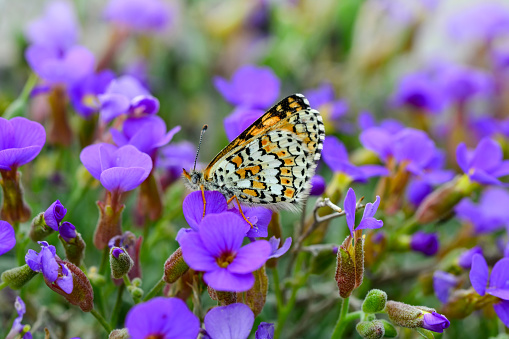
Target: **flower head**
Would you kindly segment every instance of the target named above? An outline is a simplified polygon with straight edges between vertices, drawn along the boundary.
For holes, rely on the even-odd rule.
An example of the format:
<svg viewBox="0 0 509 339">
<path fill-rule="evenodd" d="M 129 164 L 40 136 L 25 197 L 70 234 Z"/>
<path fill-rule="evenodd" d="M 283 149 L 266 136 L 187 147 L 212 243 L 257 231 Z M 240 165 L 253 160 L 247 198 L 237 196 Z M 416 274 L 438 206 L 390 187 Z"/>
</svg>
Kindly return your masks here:
<svg viewBox="0 0 509 339">
<path fill-rule="evenodd" d="M 422 231 L 418 231 L 411 236 L 410 246 L 412 250 L 423 253 L 427 256 L 431 256 L 437 253 L 439 246 L 439 241 L 437 233 L 430 233 L 428 234 Z"/>
<path fill-rule="evenodd" d="M 168 181 L 171 182 L 180 178 L 182 174 L 182 168 L 192 168 L 194 161 L 196 152 L 196 148 L 194 144 L 188 141 L 182 141 L 180 142 L 173 143 L 159 149 L 159 157 L 157 162 L 157 166 L 165 170 L 168 176 Z"/>
<path fill-rule="evenodd" d="M 110 0 L 106 7 L 104 14 L 106 20 L 135 31 L 147 32 L 148 31 L 160 31 L 166 27 L 170 20 L 170 13 L 168 8 L 163 1 L 159 0 Z"/>
<path fill-rule="evenodd" d="M 259 240 L 242 247 L 242 242 L 250 226 L 235 213 L 225 212 L 218 214 L 209 214 L 204 217 L 200 224 L 197 232 L 189 232 L 178 238 L 185 262 L 193 269 L 205 272 L 203 277 L 205 281 L 211 288 L 221 291 L 246 291 L 251 288 L 255 280 L 251 272 L 256 270 L 263 266 L 271 253 L 271 245 L 266 240 Z"/>
<path fill-rule="evenodd" d="M 113 145 L 104 143 L 87 146 L 83 149 L 80 155 L 80 160 L 94 178 L 100 181 L 103 186 L 109 191 L 125 192 L 133 189 L 140 185 L 148 176 L 152 169 L 152 160 L 148 155 L 140 151 L 131 145 L 122 146 L 118 148 Z"/>
<path fill-rule="evenodd" d="M 349 188 L 344 201 L 344 210 L 346 214 L 346 219 L 348 227 L 350 231 L 350 235 L 353 237 L 354 231 L 365 229 L 375 229 L 383 227 L 383 221 L 375 219 L 374 216 L 377 210 L 380 203 L 380 197 L 377 195 L 375 203 L 367 203 L 364 209 L 363 217 L 356 228 L 355 223 L 356 205 L 357 201 L 355 193 L 353 189 Z"/>
<path fill-rule="evenodd" d="M 14 230 L 13 228 L 8 222 L 0 220 L 0 255 L 2 255 L 8 252 L 14 247 L 16 243 L 16 239 Z"/>
<path fill-rule="evenodd" d="M 109 70 L 105 70 L 97 73 L 91 73 L 79 81 L 74 83 L 69 90 L 70 100 L 76 112 L 84 118 L 90 118 L 92 115 L 100 110 L 101 104 L 98 97 L 105 92 L 110 82 L 115 78 L 115 74 Z"/>
<path fill-rule="evenodd" d="M 13 118 L 9 120 L 0 117 L 0 171 L 4 170 L 8 171 L 26 164 L 34 159 L 38 155 L 45 143 L 46 139 L 46 134 L 42 125 L 36 122 L 20 117 Z"/>
<path fill-rule="evenodd" d="M 179 339 L 196 339 L 200 330 L 200 321 L 187 307 L 183 301 L 177 298 L 170 298 L 156 297 L 146 302 L 135 305 L 127 314 L 125 322 L 125 326 L 128 330 L 130 338 L 135 339 L 140 339 L 152 337 L 156 338 Z"/>
<path fill-rule="evenodd" d="M 214 84 L 216 88 L 228 102 L 236 106 L 242 106 L 248 108 L 266 109 L 276 100 L 279 95 L 280 89 L 280 81 L 271 69 L 267 67 L 259 67 L 251 65 L 247 65 L 238 69 L 232 77 L 230 82 L 221 77 L 214 77 Z"/>
<path fill-rule="evenodd" d="M 325 191 L 326 185 L 325 179 L 321 176 L 317 174 L 311 178 L 311 189 L 309 194 L 312 196 L 318 196 L 322 195 Z"/>
<path fill-rule="evenodd" d="M 443 95 L 441 91 L 431 79 L 429 75 L 424 73 L 414 73 L 406 76 L 400 81 L 392 100 L 393 105 L 397 107 L 406 106 L 429 113 L 438 113 L 442 109 L 443 103 Z"/>
<path fill-rule="evenodd" d="M 475 150 L 469 151 L 464 143 L 460 143 L 456 150 L 456 154 L 457 162 L 460 167 L 469 177 L 472 181 L 487 185 L 499 185 L 503 184 L 497 179 L 500 177 L 509 174 L 509 161 L 504 161 L 501 147 L 498 143 L 488 138 L 485 138 L 480 141 Z"/>
<path fill-rule="evenodd" d="M 453 65 L 451 65 L 441 70 L 438 80 L 444 96 L 449 102 L 465 102 L 477 95 L 484 94 L 490 94 L 493 90 L 493 81 L 485 72 L 475 69 Z"/>
<path fill-rule="evenodd" d="M 241 303 L 236 303 L 225 306 L 212 308 L 206 315 L 204 320 L 205 328 L 209 337 L 212 339 L 247 339 L 251 331 L 254 321 L 254 315 L 250 308 L 246 305 Z"/>
<path fill-rule="evenodd" d="M 63 206 L 59 200 L 57 200 L 53 203 L 52 203 L 44 213 L 44 220 L 45 224 L 54 230 L 57 231 L 61 222 L 65 216 L 67 212 L 67 209 Z"/>
</svg>

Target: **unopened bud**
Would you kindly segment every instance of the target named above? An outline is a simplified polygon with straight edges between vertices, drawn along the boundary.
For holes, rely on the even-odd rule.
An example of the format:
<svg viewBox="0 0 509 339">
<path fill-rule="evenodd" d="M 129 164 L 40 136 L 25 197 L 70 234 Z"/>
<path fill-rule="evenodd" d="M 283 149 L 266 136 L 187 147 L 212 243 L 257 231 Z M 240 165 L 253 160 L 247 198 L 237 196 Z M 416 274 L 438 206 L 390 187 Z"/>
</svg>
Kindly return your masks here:
<svg viewBox="0 0 509 339">
<path fill-rule="evenodd" d="M 387 300 L 387 294 L 383 291 L 378 289 L 374 289 L 369 291 L 363 302 L 362 307 L 362 311 L 366 313 L 376 313 L 381 312 L 384 310 Z"/>
<path fill-rule="evenodd" d="M 0 211 L 0 219 L 1 219 L 11 224 L 28 221 L 32 213 L 30 209 L 23 199 L 23 190 L 21 186 L 21 173 L 15 168 L 9 171 L 3 170 L 0 171 L 1 178 L 0 183 L 3 190 L 3 205 Z"/>
<path fill-rule="evenodd" d="M 362 338 L 369 339 L 379 339 L 384 337 L 385 331 L 384 324 L 379 320 L 375 320 L 371 321 L 361 321 L 356 325 L 356 329 L 358 333 Z"/>
<path fill-rule="evenodd" d="M 15 290 L 21 288 L 35 276 L 38 272 L 33 271 L 27 264 L 23 265 L 24 266 L 14 268 L 3 272 L 1 276 L 1 280 L 6 283 L 10 288 Z"/>
<path fill-rule="evenodd" d="M 392 322 L 400 326 L 410 328 L 422 328 L 441 333 L 445 329 L 449 327 L 450 323 L 446 317 L 436 312 L 435 309 L 423 306 L 413 306 L 394 301 L 387 301 L 385 310 Z"/>
<path fill-rule="evenodd" d="M 40 213 L 32 220 L 30 228 L 29 237 L 35 242 L 40 241 L 47 237 L 49 235 L 55 231 L 45 223 L 44 217 L 44 213 Z"/>
<path fill-rule="evenodd" d="M 143 297 L 144 291 L 140 288 L 133 285 L 129 286 L 128 285 L 128 290 L 132 297 L 135 301 L 139 300 Z"/>
<path fill-rule="evenodd" d="M 66 255 L 67 260 L 76 265 L 76 266 L 80 266 L 85 253 L 86 245 L 80 233 L 76 233 L 74 238 L 69 239 L 69 241 L 65 240 L 62 236 L 62 234 L 59 235 L 59 238 L 64 248 Z"/>
<path fill-rule="evenodd" d="M 336 280 L 339 290 L 340 295 L 342 298 L 346 298 L 350 296 L 353 290 L 360 286 L 362 284 L 364 268 L 364 252 L 363 248 L 364 244 L 364 238 L 362 237 L 355 240 L 355 244 L 351 246 L 352 239 L 349 235 L 338 249 L 337 260 L 337 264 L 335 280 Z"/>
<path fill-rule="evenodd" d="M 116 329 L 112 331 L 109 335 L 108 339 L 126 339 L 130 338 L 129 334 L 126 328 L 122 328 L 124 329 Z"/>
<path fill-rule="evenodd" d="M 123 248 L 119 247 L 112 247 L 110 251 L 110 261 L 111 273 L 113 277 L 117 279 L 121 278 L 129 272 L 134 265 L 133 261 L 129 255 Z"/>
<path fill-rule="evenodd" d="M 183 275 L 188 271 L 189 267 L 185 262 L 182 255 L 182 251 L 180 247 L 166 260 L 164 267 L 164 274 L 163 278 L 165 282 L 171 284 L 175 282 Z"/>
</svg>

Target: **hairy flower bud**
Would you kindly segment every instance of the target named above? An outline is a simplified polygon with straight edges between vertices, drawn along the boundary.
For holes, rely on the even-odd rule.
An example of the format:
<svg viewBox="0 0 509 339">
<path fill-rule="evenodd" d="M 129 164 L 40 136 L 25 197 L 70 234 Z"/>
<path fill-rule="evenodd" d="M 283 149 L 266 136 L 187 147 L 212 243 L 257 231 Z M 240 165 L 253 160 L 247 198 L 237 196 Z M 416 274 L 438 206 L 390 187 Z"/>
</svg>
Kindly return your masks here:
<svg viewBox="0 0 509 339">
<path fill-rule="evenodd" d="M 396 329 L 395 326 L 386 320 L 384 319 L 379 320 L 382 322 L 385 330 L 385 334 L 384 337 L 391 338 L 397 337 L 398 334 Z"/>
<path fill-rule="evenodd" d="M 356 329 L 358 333 L 362 338 L 367 339 L 380 339 L 384 337 L 385 332 L 385 328 L 383 322 L 379 320 L 374 320 L 372 321 L 361 321 L 356 325 Z"/>
<path fill-rule="evenodd" d="M 66 255 L 67 260 L 76 265 L 76 266 L 80 266 L 82 262 L 85 252 L 86 245 L 80 233 L 76 233 L 76 236 L 68 241 L 64 240 L 64 238 L 59 234 L 59 238 L 64 248 Z"/>
<path fill-rule="evenodd" d="M 182 251 L 180 247 L 166 260 L 164 267 L 164 274 L 163 278 L 165 282 L 171 284 L 178 280 L 178 279 L 188 271 L 189 267 L 185 262 L 182 256 Z"/>
<path fill-rule="evenodd" d="M 109 335 L 108 339 L 126 339 L 130 338 L 130 336 L 126 328 L 122 328 L 124 329 L 116 329 L 112 331 Z"/>
<path fill-rule="evenodd" d="M 387 294 L 383 291 L 378 289 L 374 289 L 369 291 L 363 302 L 362 307 L 362 311 L 366 313 L 376 313 L 381 312 L 384 310 L 387 300 Z"/>
<path fill-rule="evenodd" d="M 134 265 L 133 261 L 129 255 L 123 248 L 119 247 L 112 247 L 110 251 L 110 261 L 111 273 L 113 277 L 117 279 L 121 278 L 129 272 Z"/>
<path fill-rule="evenodd" d="M 132 285 L 127 288 L 132 297 L 135 302 L 143 297 L 144 291 L 140 288 L 136 286 Z"/>
<path fill-rule="evenodd" d="M 3 205 L 0 211 L 0 219 L 12 224 L 29 220 L 31 214 L 31 210 L 26 204 L 23 198 L 23 190 L 21 186 L 21 174 L 15 166 L 12 170 L 8 171 L 4 170 L 0 170 L 1 178 L 0 184 L 3 190 Z"/>
<path fill-rule="evenodd" d="M 338 249 L 337 260 L 337 264 L 335 280 L 336 280 L 339 290 L 340 295 L 342 298 L 346 298 L 350 296 L 353 290 L 360 286 L 362 284 L 364 268 L 364 236 L 355 240 L 355 244 L 351 246 L 352 239 L 349 235 Z"/>
<path fill-rule="evenodd" d="M 1 275 L 1 281 L 6 283 L 10 288 L 15 290 L 21 288 L 35 276 L 38 272 L 33 271 L 26 263 L 24 266 L 18 267 L 5 271 Z"/>
<path fill-rule="evenodd" d="M 40 241 L 47 237 L 49 235 L 55 231 L 45 223 L 44 217 L 44 213 L 42 212 L 41 212 L 32 220 L 30 228 L 29 237 L 35 242 Z"/>
<path fill-rule="evenodd" d="M 385 311 L 388 315 L 390 320 L 394 323 L 400 326 L 410 328 L 422 328 L 437 332 L 442 333 L 444 329 L 449 327 L 450 323 L 445 316 L 437 313 L 434 309 L 423 306 L 413 306 L 394 301 L 387 301 Z"/>
</svg>

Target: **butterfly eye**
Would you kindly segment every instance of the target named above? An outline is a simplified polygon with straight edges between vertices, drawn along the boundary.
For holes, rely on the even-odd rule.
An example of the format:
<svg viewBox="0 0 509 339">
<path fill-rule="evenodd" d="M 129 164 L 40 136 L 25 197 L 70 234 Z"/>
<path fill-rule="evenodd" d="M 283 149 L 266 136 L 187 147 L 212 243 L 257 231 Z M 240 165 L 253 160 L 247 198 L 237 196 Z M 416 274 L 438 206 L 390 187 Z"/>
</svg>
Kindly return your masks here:
<svg viewBox="0 0 509 339">
<path fill-rule="evenodd" d="M 198 174 L 194 173 L 196 174 L 193 174 L 191 179 L 193 184 L 197 184 L 199 180 L 199 178 Z"/>
</svg>

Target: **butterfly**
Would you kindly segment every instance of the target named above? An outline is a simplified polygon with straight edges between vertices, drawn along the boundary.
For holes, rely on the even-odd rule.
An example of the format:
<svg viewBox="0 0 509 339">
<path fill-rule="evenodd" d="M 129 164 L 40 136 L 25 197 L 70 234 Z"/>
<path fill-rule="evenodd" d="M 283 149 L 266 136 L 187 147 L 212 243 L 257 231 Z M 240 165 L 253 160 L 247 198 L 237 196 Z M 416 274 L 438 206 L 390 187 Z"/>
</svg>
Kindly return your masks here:
<svg viewBox="0 0 509 339">
<path fill-rule="evenodd" d="M 230 202 L 236 198 L 241 213 L 240 204 L 251 206 L 262 206 L 275 211 L 282 210 L 298 211 L 311 190 L 310 180 L 313 176 L 322 151 L 325 132 L 322 117 L 318 111 L 311 108 L 307 99 L 301 94 L 294 94 L 285 98 L 271 108 L 245 130 L 218 154 L 203 171 L 192 170 L 189 174 L 184 168 L 183 175 L 186 179 L 186 185 L 193 190 L 213 190 L 221 192 Z M 200 138 L 200 144 L 205 128 L 205 125 Z"/>
</svg>

